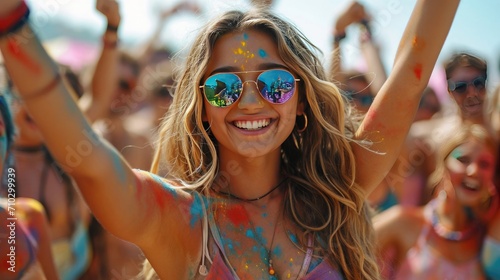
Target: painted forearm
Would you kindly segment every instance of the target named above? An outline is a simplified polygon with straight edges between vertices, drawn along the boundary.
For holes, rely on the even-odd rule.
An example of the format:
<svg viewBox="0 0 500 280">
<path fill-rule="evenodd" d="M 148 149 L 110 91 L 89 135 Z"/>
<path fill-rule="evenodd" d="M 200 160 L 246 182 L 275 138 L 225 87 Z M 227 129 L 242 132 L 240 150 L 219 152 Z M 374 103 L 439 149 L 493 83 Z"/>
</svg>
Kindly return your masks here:
<svg viewBox="0 0 500 280">
<path fill-rule="evenodd" d="M 356 134 L 356 139 L 367 140 L 373 143 L 370 152 L 354 143 L 353 147 L 356 159 L 357 182 L 369 192 L 385 177 L 399 154 L 407 135 L 419 103 L 423 90 L 427 84 L 442 46 L 450 29 L 459 1 L 455 0 L 440 1 L 426 0 L 421 0 L 416 5 L 402 38 L 391 74 L 380 90 L 375 99 Z"/>
</svg>

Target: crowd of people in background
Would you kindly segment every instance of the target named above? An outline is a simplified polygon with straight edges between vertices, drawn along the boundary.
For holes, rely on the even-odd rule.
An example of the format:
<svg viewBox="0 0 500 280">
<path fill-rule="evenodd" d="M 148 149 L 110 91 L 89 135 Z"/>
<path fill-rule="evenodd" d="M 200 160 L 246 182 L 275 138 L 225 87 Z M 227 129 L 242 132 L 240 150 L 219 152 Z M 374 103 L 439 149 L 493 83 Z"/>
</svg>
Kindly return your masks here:
<svg viewBox="0 0 500 280">
<path fill-rule="evenodd" d="M 447 89 L 437 89 L 431 85 L 426 86 L 405 141 L 394 163 L 383 179 L 365 198 L 374 229 L 376 261 L 383 279 L 500 279 L 500 85 L 489 84 L 488 65 L 483 58 L 465 50 L 449 55 L 442 66 L 445 76 Z M 8 188 L 11 171 L 15 169 L 16 191 L 16 207 L 20 225 L 16 230 L 18 269 L 15 274 L 7 270 L 9 249 L 7 245 L 8 227 L 0 227 L 0 279 L 128 279 L 147 278 L 143 272 L 146 258 L 140 247 L 111 233 L 90 210 L 69 170 L 78 168 L 82 159 L 92 152 L 83 144 L 75 149 L 68 146 L 65 163 L 59 163 L 48 149 L 37 122 L 33 120 L 18 93 L 18 88 L 2 65 L 0 69 L 0 107 L 1 111 L 0 134 L 0 167 L 3 172 L 0 190 L 0 216 L 3 224 L 8 214 Z M 119 152 L 131 168 L 149 171 L 154 165 L 156 175 L 166 176 L 173 167 L 158 160 L 163 142 L 161 125 L 177 91 L 178 82 L 189 78 L 180 76 L 174 54 L 157 40 L 167 20 L 178 12 L 203 13 L 202 9 L 192 2 L 180 2 L 162 13 L 156 30 L 150 41 L 141 49 L 128 50 L 121 47 L 118 32 L 121 20 L 119 3 L 113 0 L 97 0 L 96 9 L 107 19 L 107 27 L 102 36 L 99 58 L 93 65 L 87 65 L 92 77 L 86 84 L 82 74 L 65 65 L 58 65 L 61 78 L 74 96 L 75 102 L 95 131 Z M 368 112 L 393 71 L 383 66 L 378 43 L 370 27 L 371 13 L 359 2 L 352 2 L 337 18 L 332 27 L 332 52 L 328 62 L 324 62 L 327 79 L 339 88 L 342 99 L 351 106 L 353 119 L 375 118 Z M 343 60 L 343 40 L 356 28 L 365 69 L 347 69 Z M 254 0 L 253 4 L 263 10 L 271 9 L 273 2 Z M 304 121 L 304 129 L 316 120 L 310 112 Z M 438 97 L 440 91 L 448 91 L 449 99 Z M 214 190 L 218 195 L 225 194 L 223 187 Z M 94 135 L 88 135 L 88 141 L 93 141 Z M 308 241 L 305 234 L 297 237 Z M 157 198 L 159 205 L 166 202 Z M 245 87 L 253 83 L 244 81 Z"/>
</svg>

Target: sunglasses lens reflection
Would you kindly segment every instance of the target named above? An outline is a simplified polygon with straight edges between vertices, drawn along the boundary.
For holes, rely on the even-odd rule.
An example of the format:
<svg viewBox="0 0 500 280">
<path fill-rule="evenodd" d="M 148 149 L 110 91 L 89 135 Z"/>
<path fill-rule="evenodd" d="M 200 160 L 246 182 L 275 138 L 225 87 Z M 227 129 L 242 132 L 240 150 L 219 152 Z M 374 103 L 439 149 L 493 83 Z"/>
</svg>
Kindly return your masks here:
<svg viewBox="0 0 500 280">
<path fill-rule="evenodd" d="M 211 105 L 218 107 L 224 107 L 229 106 L 238 100 L 242 92 L 243 84 L 239 76 L 233 73 L 219 73 L 209 77 L 205 82 L 204 87 L 204 93 L 207 100 Z M 274 69 L 265 71 L 258 76 L 256 83 L 262 97 L 274 104 L 282 104 L 289 100 L 293 95 L 295 91 L 295 79 L 293 75 L 285 70 Z"/>
<path fill-rule="evenodd" d="M 211 105 L 218 107 L 224 107 L 232 105 L 239 97 L 241 93 L 242 88 L 242 84 L 241 80 L 237 75 L 230 73 L 220 73 L 209 77 L 205 82 L 204 88 L 204 92 L 207 100 Z"/>
<path fill-rule="evenodd" d="M 293 96 L 295 89 L 295 79 L 292 74 L 286 71 L 282 70 L 270 70 L 262 73 L 258 78 L 257 84 L 261 94 L 265 99 L 272 103 L 277 104 L 282 104 L 289 100 Z"/>
</svg>

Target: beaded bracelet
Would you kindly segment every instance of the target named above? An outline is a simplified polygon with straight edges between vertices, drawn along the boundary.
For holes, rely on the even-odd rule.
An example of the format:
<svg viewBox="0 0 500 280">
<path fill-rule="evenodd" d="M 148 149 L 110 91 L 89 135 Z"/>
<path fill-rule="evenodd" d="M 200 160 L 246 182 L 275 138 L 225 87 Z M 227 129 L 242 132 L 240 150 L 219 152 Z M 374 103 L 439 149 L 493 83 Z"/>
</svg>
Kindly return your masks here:
<svg viewBox="0 0 500 280">
<path fill-rule="evenodd" d="M 27 23 L 30 13 L 29 8 L 23 0 L 11 13 L 4 17 L 0 17 L 0 37 L 3 37 L 7 35 L 15 32 L 19 30 L 23 26 Z"/>
</svg>

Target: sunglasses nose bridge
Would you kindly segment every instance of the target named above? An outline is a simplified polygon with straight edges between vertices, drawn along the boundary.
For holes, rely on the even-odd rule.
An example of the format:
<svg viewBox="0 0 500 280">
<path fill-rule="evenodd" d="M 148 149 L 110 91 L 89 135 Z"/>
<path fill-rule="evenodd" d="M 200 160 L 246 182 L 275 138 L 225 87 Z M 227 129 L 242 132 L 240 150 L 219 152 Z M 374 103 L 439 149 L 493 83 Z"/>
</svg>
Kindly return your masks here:
<svg viewBox="0 0 500 280">
<path fill-rule="evenodd" d="M 238 108 L 242 109 L 254 106 L 261 107 L 263 106 L 264 102 L 263 98 L 260 93 L 259 90 L 257 82 L 253 80 L 247 80 L 242 83 L 242 90 L 241 95 L 238 102 Z M 255 87 L 249 86 L 251 87 L 245 87 L 246 83 L 250 83 L 255 84 Z"/>
</svg>

